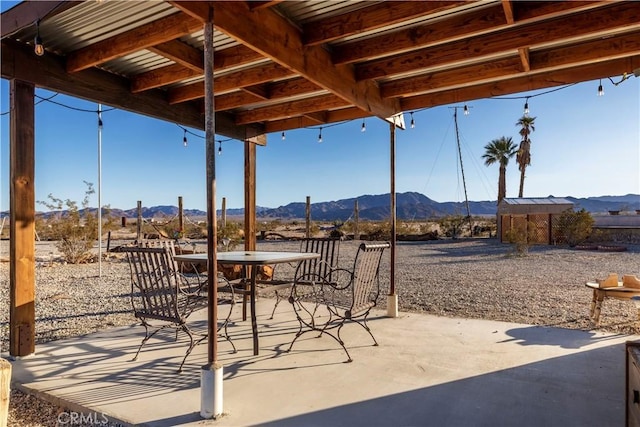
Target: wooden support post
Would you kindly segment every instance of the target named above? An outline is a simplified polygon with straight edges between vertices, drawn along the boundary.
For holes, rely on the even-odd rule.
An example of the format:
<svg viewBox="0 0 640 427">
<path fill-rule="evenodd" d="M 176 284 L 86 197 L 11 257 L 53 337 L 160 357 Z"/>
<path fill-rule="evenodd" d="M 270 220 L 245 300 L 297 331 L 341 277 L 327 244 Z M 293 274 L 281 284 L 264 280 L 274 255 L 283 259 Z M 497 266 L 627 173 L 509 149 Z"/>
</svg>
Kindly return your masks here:
<svg viewBox="0 0 640 427">
<path fill-rule="evenodd" d="M 311 237 L 311 205 L 310 196 L 307 196 L 306 199 L 306 217 L 305 215 L 306 221 L 305 236 L 307 239 Z"/>
<path fill-rule="evenodd" d="M 178 208 L 179 212 L 178 217 L 178 229 L 180 233 L 184 233 L 184 217 L 183 200 L 182 196 L 178 196 Z"/>
<path fill-rule="evenodd" d="M 137 201 L 137 241 L 139 244 L 142 240 L 142 203 L 141 201 Z"/>
<path fill-rule="evenodd" d="M 10 392 L 11 374 L 12 366 L 8 360 L 0 358 L 0 427 L 7 427 L 9 407 Z"/>
<path fill-rule="evenodd" d="M 245 192 L 244 196 L 245 214 L 245 223 L 244 227 L 245 235 L 245 250 L 255 250 L 256 246 L 256 144 L 252 142 L 245 140 Z"/>
<path fill-rule="evenodd" d="M 31 84 L 13 79 L 10 85 L 10 104 L 11 108 L 10 131 L 10 234 L 10 317 L 9 346 L 11 356 L 24 356 L 34 353 L 35 349 L 35 188 L 34 99 L 35 87 Z"/>
<path fill-rule="evenodd" d="M 223 197 L 222 199 L 221 214 L 221 225 L 222 229 L 225 229 L 226 227 L 226 197 Z"/>
</svg>

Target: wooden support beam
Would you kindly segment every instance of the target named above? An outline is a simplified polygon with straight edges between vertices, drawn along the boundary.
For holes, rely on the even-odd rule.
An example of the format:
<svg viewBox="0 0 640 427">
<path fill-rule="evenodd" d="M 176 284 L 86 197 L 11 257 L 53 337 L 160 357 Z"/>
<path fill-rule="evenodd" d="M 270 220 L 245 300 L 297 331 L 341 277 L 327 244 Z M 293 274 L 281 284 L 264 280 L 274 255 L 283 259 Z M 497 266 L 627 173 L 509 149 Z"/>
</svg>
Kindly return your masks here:
<svg viewBox="0 0 640 427">
<path fill-rule="evenodd" d="M 0 25 L 0 34 L 2 39 L 11 34 L 33 24 L 44 17 L 50 18 L 83 2 L 81 1 L 66 1 L 62 2 L 58 1 L 36 1 L 32 2 L 21 2 L 10 9 L 2 13 Z"/>
<path fill-rule="evenodd" d="M 305 45 L 316 45 L 368 31 L 426 15 L 441 12 L 464 4 L 464 1 L 432 1 L 393 1 L 374 3 L 370 6 L 347 13 L 335 16 L 319 21 L 314 21 L 304 26 L 303 30 Z"/>
<path fill-rule="evenodd" d="M 71 73 L 83 70 L 122 56 L 190 34 L 202 29 L 202 22 L 182 13 L 176 13 L 126 32 L 82 48 L 69 54 L 67 58 L 67 71 Z"/>
<path fill-rule="evenodd" d="M 268 9 L 251 9 L 246 2 L 211 2 L 215 10 L 216 20 L 216 28 L 245 45 L 329 91 L 351 104 L 383 119 L 392 116 L 399 111 L 397 100 L 385 100 L 381 98 L 377 85 L 373 82 L 356 82 L 352 67 L 334 66 L 329 53 L 321 46 L 305 46 L 300 31 L 285 18 Z M 205 3 L 176 1 L 170 4 L 204 21 L 208 13 Z"/>
<path fill-rule="evenodd" d="M 147 49 L 152 52 L 165 57 L 179 64 L 196 72 L 204 73 L 204 69 L 203 54 L 200 50 L 178 40 L 173 40 L 148 47 Z"/>
<path fill-rule="evenodd" d="M 256 160 L 256 145 L 247 140 L 244 144 L 244 203 L 245 215 L 244 222 L 245 250 L 255 250 L 256 248 Z"/>
<path fill-rule="evenodd" d="M 466 61 L 471 54 L 476 58 L 499 54 L 511 49 L 515 51 L 524 46 L 529 46 L 532 50 L 541 43 L 549 45 L 556 41 L 591 35 L 595 38 L 600 32 L 607 31 L 618 27 L 622 30 L 631 31 L 640 27 L 640 6 L 635 2 L 623 2 L 600 8 L 595 11 L 588 11 L 539 23 L 535 22 L 529 24 L 514 26 L 498 32 L 453 42 L 367 62 L 356 67 L 356 77 L 359 81 L 387 77 L 415 71 L 418 67 L 431 68 Z"/>
<path fill-rule="evenodd" d="M 236 116 L 236 123 L 240 125 L 250 123 L 280 119 L 297 115 L 317 112 L 329 109 L 345 107 L 349 105 L 344 100 L 332 94 L 327 95 L 321 95 L 316 97 L 294 101 L 284 103 L 240 112 Z"/>
<path fill-rule="evenodd" d="M 10 104 L 11 108 L 10 125 L 10 250 L 10 314 L 9 351 L 12 356 L 26 356 L 35 352 L 35 181 L 35 152 L 34 129 L 35 113 L 34 100 L 35 88 L 34 84 L 12 79 L 10 85 Z"/>
</svg>

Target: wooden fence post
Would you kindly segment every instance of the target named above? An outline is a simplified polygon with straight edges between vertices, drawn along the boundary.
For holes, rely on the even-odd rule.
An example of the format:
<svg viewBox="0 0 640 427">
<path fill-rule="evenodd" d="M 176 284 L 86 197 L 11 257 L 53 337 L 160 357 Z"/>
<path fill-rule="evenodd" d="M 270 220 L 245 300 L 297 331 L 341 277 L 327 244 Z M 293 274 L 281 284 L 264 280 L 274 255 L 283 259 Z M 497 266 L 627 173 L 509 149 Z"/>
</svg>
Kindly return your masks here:
<svg viewBox="0 0 640 427">
<path fill-rule="evenodd" d="M 9 404 L 10 393 L 11 371 L 12 367 L 9 361 L 4 359 L 0 358 L 0 427 L 7 427 L 8 420 Z"/>
<path fill-rule="evenodd" d="M 306 226 L 305 237 L 310 239 L 311 235 L 311 207 L 310 196 L 306 196 Z"/>
</svg>

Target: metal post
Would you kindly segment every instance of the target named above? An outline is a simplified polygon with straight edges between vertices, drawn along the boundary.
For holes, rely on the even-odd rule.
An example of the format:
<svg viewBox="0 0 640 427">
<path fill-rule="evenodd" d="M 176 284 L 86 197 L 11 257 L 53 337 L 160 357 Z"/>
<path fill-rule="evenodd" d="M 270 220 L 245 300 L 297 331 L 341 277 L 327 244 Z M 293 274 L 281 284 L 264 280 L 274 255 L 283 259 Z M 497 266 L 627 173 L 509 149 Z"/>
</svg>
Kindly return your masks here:
<svg viewBox="0 0 640 427">
<path fill-rule="evenodd" d="M 398 317 L 397 296 L 395 292 L 395 275 L 396 253 L 396 194 L 395 181 L 396 159 L 396 131 L 394 123 L 390 123 L 390 199 L 391 230 L 390 265 L 390 281 L 389 294 L 387 300 L 387 315 L 390 317 Z"/>
<path fill-rule="evenodd" d="M 310 239 L 311 235 L 311 207 L 310 196 L 306 196 L 306 226 L 305 237 Z"/>
<path fill-rule="evenodd" d="M 101 117 L 102 108 L 101 104 L 98 104 L 98 196 L 98 253 L 99 277 L 102 277 L 102 208 L 101 197 L 102 177 L 101 170 L 102 158 L 101 154 L 102 150 L 102 129 L 103 125 Z"/>
</svg>

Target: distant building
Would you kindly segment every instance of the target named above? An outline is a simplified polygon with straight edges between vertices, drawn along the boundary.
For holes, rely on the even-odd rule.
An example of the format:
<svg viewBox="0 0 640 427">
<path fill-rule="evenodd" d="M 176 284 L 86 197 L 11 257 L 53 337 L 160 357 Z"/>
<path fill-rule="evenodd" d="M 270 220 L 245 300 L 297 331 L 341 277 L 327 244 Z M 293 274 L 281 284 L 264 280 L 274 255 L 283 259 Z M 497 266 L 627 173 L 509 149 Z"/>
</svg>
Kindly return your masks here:
<svg viewBox="0 0 640 427">
<path fill-rule="evenodd" d="M 554 217 L 558 217 L 562 212 L 568 209 L 573 209 L 574 203 L 564 198 L 549 197 L 545 198 L 506 198 L 501 201 L 498 206 L 498 236 L 501 242 L 509 242 L 507 236 L 509 232 L 520 230 L 525 233 L 528 228 L 528 243 L 537 244 L 553 244 L 555 240 L 553 236 L 553 225 Z"/>
</svg>

